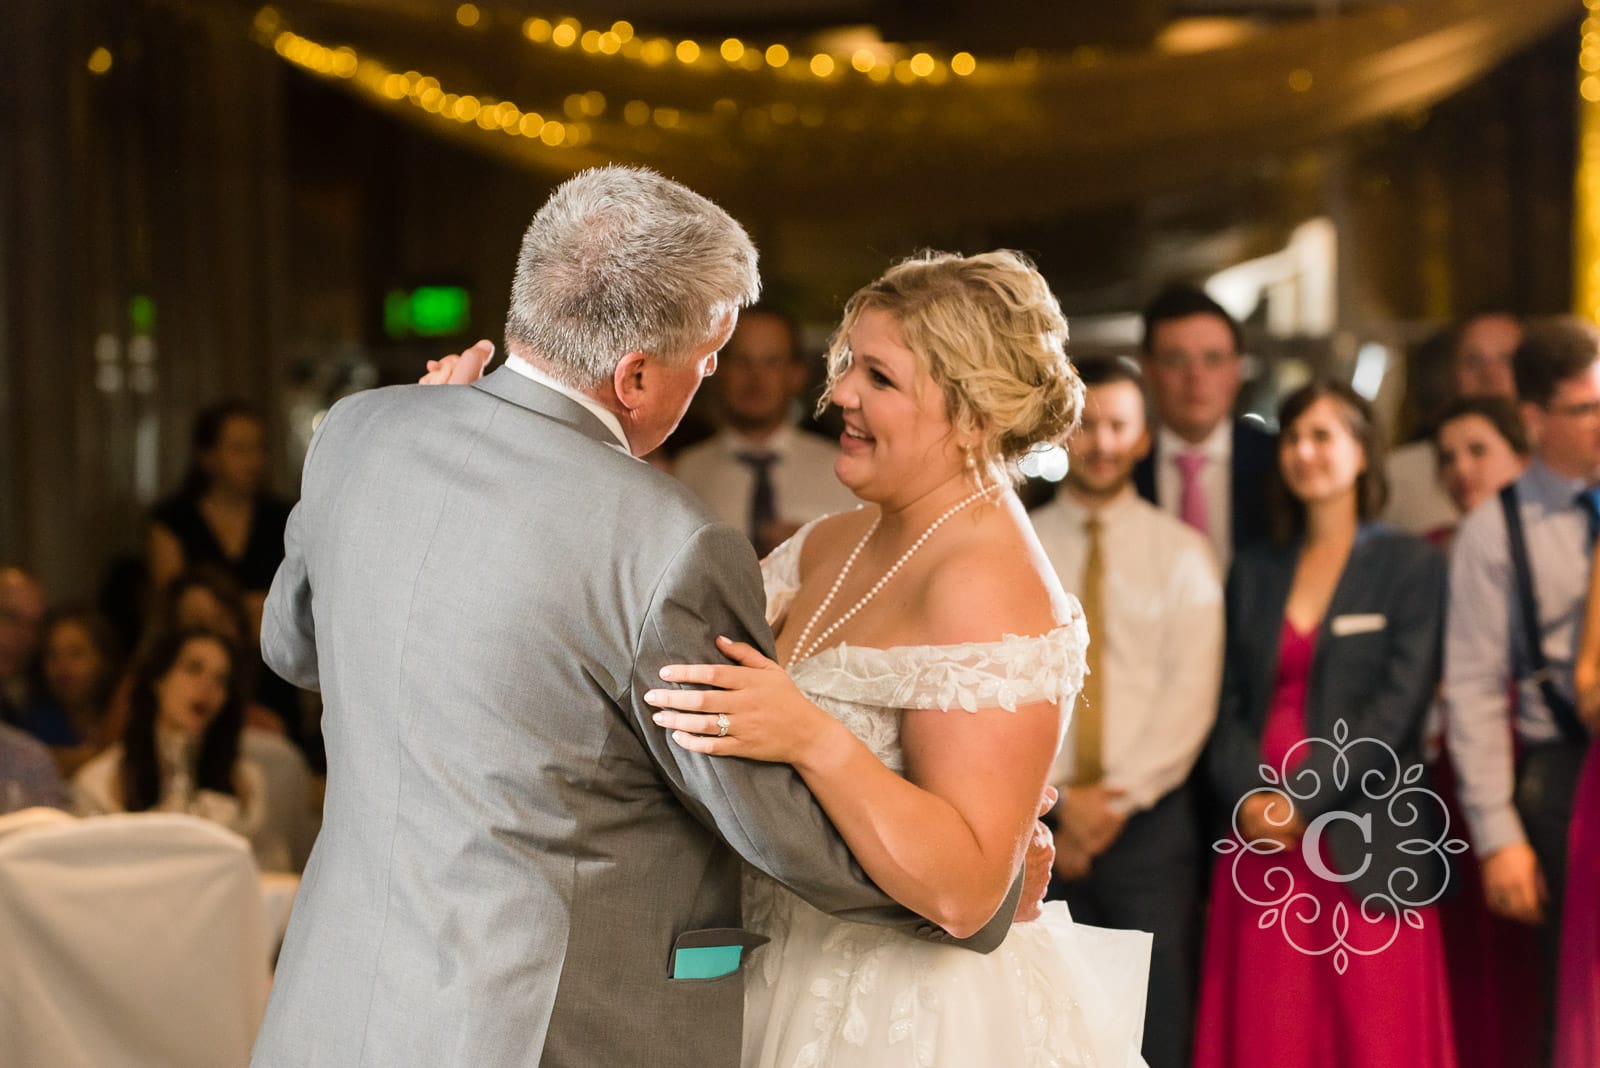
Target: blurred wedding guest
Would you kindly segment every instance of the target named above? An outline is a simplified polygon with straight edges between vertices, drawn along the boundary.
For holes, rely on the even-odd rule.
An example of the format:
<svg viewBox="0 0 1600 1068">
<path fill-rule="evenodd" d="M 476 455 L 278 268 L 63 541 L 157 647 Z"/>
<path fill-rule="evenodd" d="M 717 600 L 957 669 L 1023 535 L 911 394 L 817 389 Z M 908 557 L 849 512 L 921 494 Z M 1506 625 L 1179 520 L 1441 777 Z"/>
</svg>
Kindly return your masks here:
<svg viewBox="0 0 1600 1068">
<path fill-rule="evenodd" d="M 37 806 L 51 807 L 64 809 L 68 807 L 67 794 L 48 748 L 30 734 L 0 722 L 0 814 Z"/>
<path fill-rule="evenodd" d="M 856 507 L 857 502 L 832 473 L 838 450 L 832 443 L 794 426 L 797 404 L 808 382 L 796 325 L 786 314 L 759 304 L 740 315 L 735 331 L 722 351 L 711 384 L 720 405 L 724 426 L 709 439 L 684 449 L 673 463 L 673 473 L 723 521 L 746 532 L 763 557 L 811 518 Z"/>
<path fill-rule="evenodd" d="M 189 568 L 172 580 L 159 598 L 151 625 L 154 634 L 189 627 L 203 627 L 220 633 L 240 650 L 239 679 L 247 726 L 287 735 L 310 760 L 321 754 L 321 739 L 302 720 L 298 691 L 261 664 L 259 649 L 251 636 L 249 614 L 243 594 L 230 573 L 212 563 Z"/>
<path fill-rule="evenodd" d="M 1238 548 L 1265 537 L 1268 523 L 1265 488 L 1274 465 L 1275 437 L 1256 421 L 1235 418 L 1234 410 L 1242 379 L 1242 333 L 1237 322 L 1200 288 L 1174 285 L 1160 293 L 1143 311 L 1142 364 L 1156 412 L 1158 426 L 1150 454 L 1136 467 L 1134 478 L 1139 494 L 1206 535 L 1224 567 Z"/>
<path fill-rule="evenodd" d="M 1477 314 L 1464 321 L 1453 333 L 1449 350 L 1449 394 L 1452 403 L 1470 399 L 1501 398 L 1514 404 L 1517 395 L 1511 360 L 1523 331 L 1517 318 L 1498 311 Z M 1383 519 L 1404 531 L 1423 534 L 1454 526 L 1464 510 L 1441 480 L 1435 447 L 1442 422 L 1436 419 L 1432 435 L 1393 450 L 1387 467 L 1392 492 Z"/>
<path fill-rule="evenodd" d="M 72 606 L 51 611 L 45 621 L 41 666 L 42 682 L 39 695 L 24 711 L 21 726 L 50 747 L 62 774 L 70 777 L 83 764 L 115 741 L 121 726 L 111 714 L 112 699 L 122 671 L 121 650 L 109 624 L 95 611 L 85 606 Z"/>
<path fill-rule="evenodd" d="M 1493 497 L 1522 474 L 1530 453 L 1527 436 L 1514 402 L 1503 397 L 1473 397 L 1456 400 L 1443 411 L 1433 436 L 1438 482 L 1445 489 L 1455 513 L 1447 525 L 1425 532 L 1435 543 L 1447 543 L 1459 518 Z"/>
<path fill-rule="evenodd" d="M 284 552 L 283 538 L 289 507 L 265 490 L 267 459 L 264 421 L 256 410 L 243 402 L 226 401 L 200 411 L 192 429 L 190 466 L 181 486 L 173 496 L 157 504 L 151 514 L 147 550 L 151 586 L 157 595 L 187 567 L 207 562 L 228 570 L 243 591 L 249 618 L 249 640 L 258 641 L 261 607 Z"/>
<path fill-rule="evenodd" d="M 249 616 L 243 592 L 229 571 L 214 564 L 201 564 L 187 568 L 166 584 L 151 622 L 152 630 L 158 634 L 185 627 L 202 627 L 216 631 L 235 645 L 243 644 L 249 636 Z"/>
<path fill-rule="evenodd" d="M 1591 744 L 1575 795 L 1569 839 L 1569 861 L 1557 1003 L 1554 1063 L 1562 1068 L 1600 1068 L 1600 745 Z M 1579 715 L 1591 735 L 1600 734 L 1600 566 L 1592 561 L 1582 644 L 1574 671 Z"/>
<path fill-rule="evenodd" d="M 1529 323 L 1513 360 L 1520 410 L 1533 453 L 1525 473 L 1501 493 L 1499 501 L 1479 508 L 1461 521 L 1452 551 L 1444 681 L 1446 741 L 1458 780 L 1458 794 L 1482 871 L 1485 897 L 1495 913 L 1538 927 L 1544 1050 L 1549 1051 L 1571 810 L 1588 734 L 1577 714 L 1573 670 L 1600 511 L 1593 483 L 1600 479 L 1600 329 L 1573 317 L 1556 317 Z"/>
<path fill-rule="evenodd" d="M 265 775 L 269 805 L 265 824 L 254 838 L 259 860 L 275 869 L 300 870 L 310 846 L 320 810 L 320 794 L 313 781 L 311 760 L 323 757 L 319 732 L 304 725 L 298 715 L 284 716 L 263 702 L 273 683 L 285 691 L 297 712 L 297 691 L 263 666 L 258 649 L 240 644 L 248 622 L 243 600 L 230 575 L 213 566 L 203 565 L 188 569 L 168 586 L 154 621 L 157 634 L 194 627 L 217 632 L 239 650 L 237 687 L 244 707 L 245 729 L 241 737 L 241 753 Z"/>
<path fill-rule="evenodd" d="M 1142 375 L 1131 360 L 1093 360 L 1076 365 L 1087 392 L 1082 423 L 1070 442 L 1070 465 L 1062 493 L 1031 515 L 1037 535 L 1065 587 L 1081 599 L 1090 633 L 1088 675 L 1052 776 L 1062 798 L 1051 818 L 1056 833 L 1057 865 L 1048 897 L 1067 900 L 1075 920 L 1097 926 L 1146 931 L 1154 935 L 1142 1053 L 1150 1068 L 1180 1068 L 1188 1064 L 1197 960 L 1199 863 L 1195 805 L 1187 780 L 1214 720 L 1223 644 L 1222 586 L 1207 538 L 1133 492 L 1131 471 L 1150 448 Z"/>
<path fill-rule="evenodd" d="M 1453 893 L 1439 904 L 1460 1068 L 1501 1068 L 1505 1065 L 1533 1063 L 1537 1056 L 1539 1002 L 1536 945 L 1529 928 L 1492 912 L 1484 896 L 1480 869 L 1470 854 L 1455 858 Z M 1502 396 L 1459 398 L 1443 411 L 1434 434 L 1439 480 L 1449 495 L 1455 515 L 1464 515 L 1495 496 L 1522 473 L 1528 457 L 1527 439 L 1514 403 Z M 1447 752 L 1434 764 L 1434 788 L 1450 807 L 1452 826 L 1462 826 L 1455 773 Z M 1428 532 L 1427 539 L 1447 550 L 1456 525 L 1451 524 Z M 1444 721 L 1429 726 L 1428 751 L 1437 752 L 1436 739 Z"/>
<path fill-rule="evenodd" d="M 33 666 L 39 643 L 41 625 L 45 611 L 45 601 L 42 588 L 28 573 L 16 567 L 0 567 L 0 722 L 16 723 L 33 696 Z"/>
<path fill-rule="evenodd" d="M 1219 792 L 1237 804 L 1230 840 L 1237 846 L 1215 865 L 1200 985 L 1195 1064 L 1201 1068 L 1429 1068 L 1455 1065 L 1443 951 L 1434 902 L 1448 881 L 1446 857 L 1408 855 L 1401 843 L 1429 832 L 1414 821 L 1401 826 L 1380 796 L 1401 789 L 1403 773 L 1420 762 L 1422 725 L 1435 690 L 1444 605 L 1444 559 L 1426 541 L 1374 524 L 1385 496 L 1381 435 L 1369 403 L 1342 383 L 1315 382 L 1288 395 L 1281 406 L 1273 541 L 1240 550 L 1226 584 L 1227 638 L 1218 720 L 1204 761 Z M 1341 915 L 1350 919 L 1343 968 L 1334 954 Z M 1417 814 L 1442 826 L 1442 817 L 1426 808 Z M 1342 748 L 1345 773 L 1335 774 L 1336 756 Z M 1414 908 L 1420 928 L 1402 920 Z"/>
<path fill-rule="evenodd" d="M 267 801 L 262 771 L 239 753 L 243 714 L 233 645 L 213 630 L 190 628 L 157 635 L 135 665 L 129 700 L 128 717 L 122 740 L 85 765 L 73 780 L 73 802 L 80 815 L 150 811 L 190 813 L 215 822 L 250 839 L 263 825 Z"/>
</svg>

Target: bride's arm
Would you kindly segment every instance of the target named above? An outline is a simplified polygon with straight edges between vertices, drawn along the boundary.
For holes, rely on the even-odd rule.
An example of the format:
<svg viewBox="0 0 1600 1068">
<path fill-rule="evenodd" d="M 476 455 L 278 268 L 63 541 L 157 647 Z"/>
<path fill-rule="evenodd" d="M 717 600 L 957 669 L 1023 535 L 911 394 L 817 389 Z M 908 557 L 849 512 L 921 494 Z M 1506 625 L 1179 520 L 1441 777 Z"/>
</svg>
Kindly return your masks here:
<svg viewBox="0 0 1600 1068">
<path fill-rule="evenodd" d="M 677 743 L 698 752 L 793 763 L 868 874 L 889 896 L 962 938 L 982 927 L 998 910 L 1022 861 L 1057 741 L 1058 709 L 1047 701 L 1006 710 L 908 711 L 903 718 L 901 734 L 907 777 L 894 774 L 842 725 L 806 700 L 779 667 L 748 647 L 719 640 L 719 645 L 739 666 L 673 666 L 662 673 L 671 681 L 707 684 L 719 689 L 655 691 L 645 697 L 651 705 L 684 711 L 662 713 L 657 722 L 677 730 Z M 996 597 L 963 597 L 957 588 L 925 617 L 939 644 L 992 638 L 1003 632 L 1038 633 L 1054 626 L 1053 618 Z M 728 735 L 718 737 L 717 714 L 728 715 Z"/>
</svg>

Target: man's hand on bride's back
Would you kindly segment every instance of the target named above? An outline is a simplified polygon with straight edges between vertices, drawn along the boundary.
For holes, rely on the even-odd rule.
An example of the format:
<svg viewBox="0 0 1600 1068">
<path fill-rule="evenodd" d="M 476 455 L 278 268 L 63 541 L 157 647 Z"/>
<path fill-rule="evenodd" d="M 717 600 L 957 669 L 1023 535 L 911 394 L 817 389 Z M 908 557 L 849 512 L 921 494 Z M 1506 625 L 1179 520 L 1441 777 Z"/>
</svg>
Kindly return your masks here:
<svg viewBox="0 0 1600 1068">
<path fill-rule="evenodd" d="M 1024 883 L 1014 918 L 1014 922 L 1027 922 L 1040 918 L 1042 902 L 1048 890 L 1055 859 L 1054 835 L 1043 822 L 1036 820 L 1024 859 Z M 1058 793 L 1053 787 L 1046 786 L 1037 815 L 1042 816 L 1050 811 L 1057 803 Z"/>
<path fill-rule="evenodd" d="M 418 379 L 419 384 L 471 384 L 481 378 L 487 365 L 493 358 L 495 347 L 491 341 L 483 339 L 459 354 L 449 354 L 437 360 L 427 361 L 425 374 Z"/>
</svg>

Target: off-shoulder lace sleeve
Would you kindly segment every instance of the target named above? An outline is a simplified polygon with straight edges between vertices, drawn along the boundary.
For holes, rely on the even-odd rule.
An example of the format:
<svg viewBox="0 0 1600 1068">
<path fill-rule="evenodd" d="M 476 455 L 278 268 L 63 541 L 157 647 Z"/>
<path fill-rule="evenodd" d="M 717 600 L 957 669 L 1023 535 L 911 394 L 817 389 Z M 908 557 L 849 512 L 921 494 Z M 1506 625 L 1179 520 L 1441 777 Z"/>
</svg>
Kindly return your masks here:
<svg viewBox="0 0 1600 1068">
<path fill-rule="evenodd" d="M 1059 702 L 1065 715 L 1083 682 L 1088 635 L 1082 612 L 1075 606 L 1071 621 L 1041 636 L 1006 635 L 1001 641 L 937 646 L 909 646 L 886 649 L 837 646 L 805 663 L 803 688 L 843 699 L 898 709 L 976 710 L 999 707 L 1013 712 L 1020 705 L 1043 701 Z"/>
<path fill-rule="evenodd" d="M 775 632 L 780 629 L 781 621 L 799 588 L 801 551 L 805 538 L 822 518 L 818 518 L 807 523 L 772 551 L 760 564 L 766 597 L 766 621 Z"/>
</svg>

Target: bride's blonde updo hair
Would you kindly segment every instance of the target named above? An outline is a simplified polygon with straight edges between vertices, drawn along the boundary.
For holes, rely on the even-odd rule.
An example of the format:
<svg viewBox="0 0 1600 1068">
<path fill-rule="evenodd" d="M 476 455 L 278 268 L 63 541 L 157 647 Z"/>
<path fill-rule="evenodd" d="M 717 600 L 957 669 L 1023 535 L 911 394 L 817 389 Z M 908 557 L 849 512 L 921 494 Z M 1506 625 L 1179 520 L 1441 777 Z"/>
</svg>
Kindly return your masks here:
<svg viewBox="0 0 1600 1068">
<path fill-rule="evenodd" d="M 946 397 L 948 417 L 958 431 L 976 431 L 982 443 L 972 456 L 978 471 L 991 477 L 1018 477 L 1014 464 L 1036 444 L 1061 440 L 1077 426 L 1085 391 L 1065 352 L 1069 327 L 1049 286 L 1027 257 L 1009 249 L 967 257 L 928 251 L 897 264 L 851 297 L 827 352 L 828 382 L 823 405 L 852 361 L 847 335 L 865 310 L 883 310 L 896 320 L 902 343 L 917 356 Z"/>
</svg>

